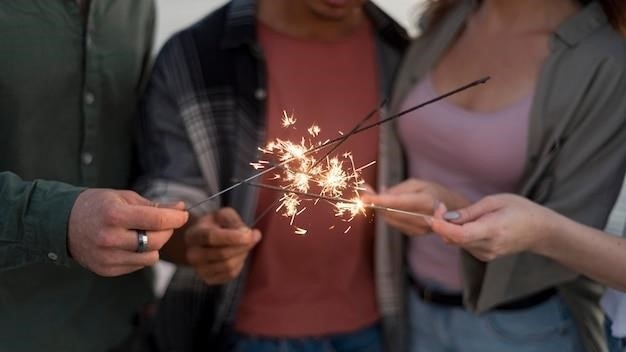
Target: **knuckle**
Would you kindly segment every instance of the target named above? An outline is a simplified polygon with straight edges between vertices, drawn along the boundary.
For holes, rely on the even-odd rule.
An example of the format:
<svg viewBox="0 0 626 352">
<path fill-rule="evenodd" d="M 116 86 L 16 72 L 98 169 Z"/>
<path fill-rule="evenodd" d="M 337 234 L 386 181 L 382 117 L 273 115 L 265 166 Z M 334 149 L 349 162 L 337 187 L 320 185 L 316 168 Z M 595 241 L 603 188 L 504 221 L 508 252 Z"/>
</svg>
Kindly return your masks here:
<svg viewBox="0 0 626 352">
<path fill-rule="evenodd" d="M 497 258 L 497 255 L 495 251 L 491 248 L 484 254 L 484 256 L 486 261 L 491 261 Z"/>
<path fill-rule="evenodd" d="M 110 248 L 115 246 L 116 245 L 116 241 L 115 236 L 110 235 L 108 232 L 104 231 L 99 231 L 96 236 L 96 244 L 98 247 L 105 248 Z"/>
<path fill-rule="evenodd" d="M 229 258 L 228 253 L 228 251 L 224 249 L 219 249 L 221 250 L 217 250 L 212 253 L 214 259 L 224 261 L 228 259 Z"/>
<path fill-rule="evenodd" d="M 235 208 L 229 207 L 224 207 L 220 209 L 219 209 L 217 213 L 218 214 L 221 216 L 230 215 L 236 213 L 234 209 Z"/>
<path fill-rule="evenodd" d="M 186 259 L 189 263 L 193 265 L 199 262 L 197 253 L 195 250 L 191 249 L 190 249 L 186 251 L 185 255 Z"/>
<path fill-rule="evenodd" d="M 121 209 L 116 205 L 111 205 L 106 207 L 103 211 L 103 219 L 105 223 L 112 225 L 117 225 L 121 223 L 123 218 L 123 215 Z"/>
<path fill-rule="evenodd" d="M 167 223 L 167 219 L 165 215 L 160 212 L 155 216 L 154 222 L 155 220 L 155 225 L 157 229 L 165 229 L 165 227 Z"/>
<path fill-rule="evenodd" d="M 490 207 L 497 205 L 498 200 L 497 196 L 493 195 L 490 195 L 484 198 L 484 200 L 485 204 Z"/>
<path fill-rule="evenodd" d="M 114 259 L 109 255 L 103 255 L 100 261 L 100 266 L 103 268 L 108 268 L 115 264 L 114 261 Z"/>
<path fill-rule="evenodd" d="M 155 264 L 159 261 L 160 257 L 160 256 L 159 252 L 155 250 L 156 251 L 149 252 L 148 259 L 147 257 L 147 262 L 146 266 L 151 266 Z"/>
<path fill-rule="evenodd" d="M 242 266 L 241 260 L 239 258 L 235 258 L 225 262 L 226 272 L 229 278 L 234 278 L 238 275 L 241 270 Z"/>
</svg>

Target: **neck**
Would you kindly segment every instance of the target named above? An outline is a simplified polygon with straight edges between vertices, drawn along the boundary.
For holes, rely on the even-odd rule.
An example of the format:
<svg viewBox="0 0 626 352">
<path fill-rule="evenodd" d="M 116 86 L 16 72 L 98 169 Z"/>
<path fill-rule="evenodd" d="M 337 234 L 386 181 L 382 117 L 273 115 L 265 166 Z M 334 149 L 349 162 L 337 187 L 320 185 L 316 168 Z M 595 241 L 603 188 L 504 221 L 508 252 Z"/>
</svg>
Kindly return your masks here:
<svg viewBox="0 0 626 352">
<path fill-rule="evenodd" d="M 298 0 L 258 0 L 257 18 L 266 25 L 277 31 L 290 36 L 303 39 L 308 39 L 331 40 L 339 39 L 351 33 L 358 28 L 364 19 L 362 7 L 358 7 L 350 10 L 345 15 L 332 17 L 319 13 L 304 1 Z"/>
<path fill-rule="evenodd" d="M 524 31 L 540 31 L 544 30 L 551 31 L 560 25 L 564 20 L 578 11 L 580 7 L 576 1 L 572 0 L 525 0 L 521 1 L 501 0 L 484 0 L 481 5 L 477 13 L 476 19 L 482 22 L 489 30 L 498 31 L 506 30 L 519 32 Z"/>
</svg>

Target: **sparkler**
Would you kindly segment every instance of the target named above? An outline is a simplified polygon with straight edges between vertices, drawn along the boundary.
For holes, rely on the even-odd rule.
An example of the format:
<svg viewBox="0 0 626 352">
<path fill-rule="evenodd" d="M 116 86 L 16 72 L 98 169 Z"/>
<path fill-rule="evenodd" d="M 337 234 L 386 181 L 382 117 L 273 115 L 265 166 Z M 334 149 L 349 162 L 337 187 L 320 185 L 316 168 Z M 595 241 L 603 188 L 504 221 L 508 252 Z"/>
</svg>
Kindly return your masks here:
<svg viewBox="0 0 626 352">
<path fill-rule="evenodd" d="M 295 217 L 306 210 L 306 206 L 300 195 L 313 195 L 312 190 L 316 189 L 318 193 L 313 198 L 316 204 L 319 199 L 336 200 L 336 216 L 349 216 L 349 222 L 362 210 L 365 215 L 364 208 L 355 207 L 355 201 L 347 202 L 341 202 L 344 192 L 353 190 L 357 200 L 359 195 L 357 190 L 365 183 L 359 174 L 363 169 L 374 164 L 374 161 L 358 169 L 354 165 L 352 154 L 348 152 L 343 154 L 341 160 L 338 156 L 330 157 L 328 152 L 319 161 L 313 156 L 308 155 L 308 152 L 323 143 L 319 142 L 315 143 L 311 139 L 303 138 L 297 143 L 278 138 L 268 143 L 265 147 L 259 148 L 263 153 L 275 156 L 282 163 L 276 166 L 281 169 L 270 179 L 282 184 L 271 189 L 284 191 L 278 202 L 277 212 L 282 210 L 284 216 L 291 218 L 290 224 L 293 225 Z M 310 138 L 316 138 L 321 130 L 318 126 L 314 125 L 307 129 Z M 295 118 L 284 113 L 284 125 L 291 126 L 296 123 Z M 262 160 L 251 164 L 257 169 L 262 169 L 269 165 L 268 161 Z M 350 162 L 351 171 L 344 167 L 344 162 Z M 301 234 L 306 230 L 296 227 L 296 232 Z"/>
<path fill-rule="evenodd" d="M 487 76 L 469 83 L 443 94 L 414 106 L 371 124 L 362 127 L 358 127 L 363 121 L 347 134 L 338 138 L 332 139 L 302 151 L 304 156 L 336 143 L 341 143 L 351 136 L 391 121 L 423 107 L 465 90 L 478 85 L 486 83 L 491 78 Z M 279 163 L 271 166 L 213 194 L 204 200 L 195 204 L 186 209 L 189 210 L 214 199 L 223 194 L 243 184 L 248 184 L 255 179 L 268 173 L 280 166 L 282 166 L 296 159 L 294 158 L 283 160 Z M 289 119 L 283 119 L 283 125 L 289 125 L 293 122 Z M 317 166 L 314 163 L 309 166 Z M 294 202 L 294 199 L 289 202 Z M 292 194 L 296 194 L 291 191 Z"/>
<path fill-rule="evenodd" d="M 273 190 L 287 194 L 291 193 L 291 194 L 325 200 L 335 205 L 338 215 L 343 215 L 346 211 L 351 213 L 352 216 L 363 212 L 367 209 L 372 209 L 385 211 L 420 217 L 427 219 L 433 218 L 431 216 L 426 214 L 415 212 L 406 211 L 394 208 L 386 207 L 370 203 L 365 203 L 358 198 L 352 199 L 347 199 L 339 197 L 329 197 L 317 194 L 306 192 L 302 192 L 291 190 L 287 190 L 282 187 L 259 183 L 249 182 L 244 182 L 244 183 L 251 186 Z"/>
</svg>

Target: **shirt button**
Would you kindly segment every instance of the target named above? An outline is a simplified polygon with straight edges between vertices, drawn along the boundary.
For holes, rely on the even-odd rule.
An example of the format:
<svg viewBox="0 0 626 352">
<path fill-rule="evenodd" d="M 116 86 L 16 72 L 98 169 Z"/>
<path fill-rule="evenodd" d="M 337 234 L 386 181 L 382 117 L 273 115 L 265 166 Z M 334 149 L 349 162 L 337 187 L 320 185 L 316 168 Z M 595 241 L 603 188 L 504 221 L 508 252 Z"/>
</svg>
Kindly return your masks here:
<svg viewBox="0 0 626 352">
<path fill-rule="evenodd" d="M 84 165 L 89 165 L 91 164 L 93 160 L 93 156 L 91 153 L 85 152 L 81 154 L 81 160 Z"/>
<path fill-rule="evenodd" d="M 94 94 L 90 92 L 86 92 L 84 96 L 84 100 L 87 105 L 90 105 L 94 103 L 95 102 L 95 98 Z"/>
<path fill-rule="evenodd" d="M 47 253 L 49 254 L 47 255 L 50 260 L 55 261 L 59 258 L 58 257 L 56 253 L 50 252 L 51 253 Z"/>
<path fill-rule="evenodd" d="M 265 89 L 261 88 L 257 88 L 259 89 L 256 89 L 254 94 L 256 99 L 258 100 L 262 100 L 266 98 L 267 94 Z"/>
</svg>

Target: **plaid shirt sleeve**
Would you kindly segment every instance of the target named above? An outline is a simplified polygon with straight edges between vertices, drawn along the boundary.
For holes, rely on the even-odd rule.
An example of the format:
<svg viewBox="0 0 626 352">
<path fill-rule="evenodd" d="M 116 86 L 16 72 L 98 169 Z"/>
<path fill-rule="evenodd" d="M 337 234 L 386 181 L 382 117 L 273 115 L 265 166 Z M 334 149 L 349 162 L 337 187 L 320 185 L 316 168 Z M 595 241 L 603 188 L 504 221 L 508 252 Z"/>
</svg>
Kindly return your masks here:
<svg viewBox="0 0 626 352">
<path fill-rule="evenodd" d="M 166 54 L 157 61 L 142 102 L 138 143 L 138 148 L 143 175 L 137 185 L 137 189 L 146 197 L 159 202 L 183 201 L 189 206 L 196 204 L 207 198 L 208 194 L 206 184 L 193 146 L 183 120 L 177 98 L 177 88 L 170 78 L 174 72 L 169 72 L 167 50 Z M 197 211 L 207 212 L 200 207 Z"/>
</svg>

